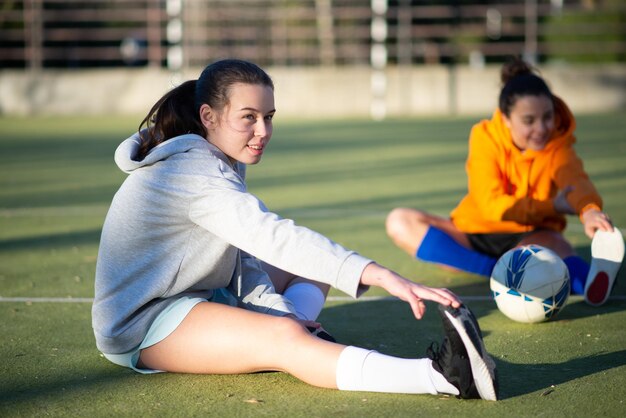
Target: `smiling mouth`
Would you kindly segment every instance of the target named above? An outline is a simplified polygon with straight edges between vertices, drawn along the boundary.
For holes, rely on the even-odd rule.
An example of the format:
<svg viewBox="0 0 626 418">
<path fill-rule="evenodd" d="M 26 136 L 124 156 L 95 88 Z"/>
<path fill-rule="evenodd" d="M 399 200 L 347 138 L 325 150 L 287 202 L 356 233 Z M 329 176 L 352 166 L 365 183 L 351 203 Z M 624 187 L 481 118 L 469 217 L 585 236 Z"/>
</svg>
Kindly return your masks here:
<svg viewBox="0 0 626 418">
<path fill-rule="evenodd" d="M 261 155 L 264 151 L 264 147 L 261 143 L 261 145 L 247 145 L 248 149 L 255 155 Z"/>
<path fill-rule="evenodd" d="M 545 139 L 532 139 L 534 140 L 530 140 L 528 146 L 538 150 L 545 148 L 545 147 L 547 144 L 547 140 Z"/>
</svg>

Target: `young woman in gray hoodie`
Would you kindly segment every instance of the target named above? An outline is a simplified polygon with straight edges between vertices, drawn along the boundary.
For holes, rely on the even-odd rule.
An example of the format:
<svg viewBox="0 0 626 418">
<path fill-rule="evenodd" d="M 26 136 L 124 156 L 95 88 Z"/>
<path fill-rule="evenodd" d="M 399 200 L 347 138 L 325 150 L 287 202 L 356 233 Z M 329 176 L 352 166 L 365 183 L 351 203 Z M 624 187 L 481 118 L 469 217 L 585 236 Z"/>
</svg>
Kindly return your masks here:
<svg viewBox="0 0 626 418">
<path fill-rule="evenodd" d="M 150 110 L 137 133 L 122 143 L 114 154 L 117 165 L 129 175 L 115 195 L 103 226 L 96 271 L 95 294 L 92 315 L 97 347 L 110 361 L 144 373 L 163 371 L 171 372 L 233 374 L 272 370 L 287 372 L 315 386 L 348 390 L 411 393 L 446 393 L 468 398 L 496 399 L 495 365 L 484 349 L 479 327 L 472 314 L 450 290 L 419 285 L 313 231 L 269 211 L 263 203 L 245 189 L 245 166 L 259 162 L 271 137 L 275 110 L 272 79 L 255 64 L 238 60 L 222 60 L 208 66 L 197 80 L 187 81 L 164 95 Z M 291 286 L 300 283 L 332 286 L 356 298 L 370 286 L 378 286 L 409 304 L 417 320 L 423 316 L 426 299 L 439 303 L 446 336 L 440 348 L 429 352 L 429 358 L 403 359 L 356 347 L 342 345 L 316 337 L 306 328 L 319 329 L 314 317 L 303 315 L 286 294 Z"/>
</svg>

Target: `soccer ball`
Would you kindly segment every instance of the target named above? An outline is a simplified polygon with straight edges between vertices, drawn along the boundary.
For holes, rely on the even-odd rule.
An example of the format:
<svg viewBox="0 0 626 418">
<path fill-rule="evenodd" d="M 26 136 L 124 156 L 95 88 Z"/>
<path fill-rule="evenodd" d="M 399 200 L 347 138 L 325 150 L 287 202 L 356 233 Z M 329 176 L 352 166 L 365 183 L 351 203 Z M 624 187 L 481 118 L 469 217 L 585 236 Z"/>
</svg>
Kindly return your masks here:
<svg viewBox="0 0 626 418">
<path fill-rule="evenodd" d="M 500 311 L 514 321 L 529 323 L 534 323 L 546 321 L 556 316 L 566 303 L 570 292 L 569 272 L 565 264 L 557 254 L 547 248 L 536 245 L 527 245 L 514 248 L 508 251 L 499 258 L 491 274 L 490 285 L 493 297 Z"/>
</svg>

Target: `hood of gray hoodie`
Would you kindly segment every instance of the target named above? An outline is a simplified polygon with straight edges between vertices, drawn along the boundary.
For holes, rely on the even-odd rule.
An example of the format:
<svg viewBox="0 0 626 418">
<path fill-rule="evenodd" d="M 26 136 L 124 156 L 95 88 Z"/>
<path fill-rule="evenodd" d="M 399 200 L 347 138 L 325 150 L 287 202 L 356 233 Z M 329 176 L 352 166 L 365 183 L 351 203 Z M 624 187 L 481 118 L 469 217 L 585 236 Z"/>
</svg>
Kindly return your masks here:
<svg viewBox="0 0 626 418">
<path fill-rule="evenodd" d="M 130 173 L 142 167 L 147 166 L 166 159 L 176 154 L 188 152 L 194 149 L 203 149 L 207 150 L 216 157 L 235 169 L 236 172 L 242 174 L 245 166 L 239 163 L 233 165 L 224 153 L 218 148 L 211 144 L 204 138 L 196 134 L 186 134 L 175 137 L 163 142 L 150 150 L 148 154 L 141 160 L 134 159 L 138 153 L 141 141 L 138 133 L 137 133 L 121 143 L 116 150 L 114 158 L 117 165 L 123 172 Z"/>
</svg>

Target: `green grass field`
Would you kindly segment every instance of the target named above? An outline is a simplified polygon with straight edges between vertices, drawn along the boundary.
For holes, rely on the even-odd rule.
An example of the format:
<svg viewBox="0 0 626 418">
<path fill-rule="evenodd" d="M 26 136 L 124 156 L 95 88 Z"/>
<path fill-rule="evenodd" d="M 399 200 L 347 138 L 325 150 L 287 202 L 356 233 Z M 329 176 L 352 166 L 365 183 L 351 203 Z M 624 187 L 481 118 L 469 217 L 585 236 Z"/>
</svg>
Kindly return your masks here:
<svg viewBox="0 0 626 418">
<path fill-rule="evenodd" d="M 262 163 L 249 169 L 249 187 L 273 210 L 427 285 L 445 286 L 465 297 L 479 318 L 487 346 L 498 364 L 502 401 L 494 402 L 458 400 L 452 397 L 339 392 L 311 387 L 283 373 L 224 376 L 165 374 L 143 376 L 109 363 L 97 352 L 91 328 L 90 305 L 100 229 L 111 198 L 124 177 L 111 160 L 117 144 L 133 132 L 141 117 L 118 119 L 90 118 L 56 118 L 0 119 L 0 416 L 270 416 L 291 417 L 370 416 L 555 417 L 624 416 L 626 392 L 626 274 L 623 268 L 611 300 L 600 308 L 590 308 L 579 298 L 572 298 L 555 321 L 532 325 L 514 323 L 502 315 L 490 299 L 487 280 L 470 275 L 449 273 L 411 259 L 393 246 L 384 233 L 384 217 L 395 206 L 419 207 L 445 216 L 465 192 L 464 162 L 469 128 L 475 120 L 467 118 L 384 121 L 276 121 L 274 138 Z M 354 303 L 334 290 L 320 320 L 340 341 L 403 357 L 423 357 L 430 342 L 442 336 L 434 304 L 421 322 L 412 319 L 408 306 L 396 300 L 369 298 Z M 621 113 L 579 117 L 577 148 L 616 225 L 626 228 L 626 121 Z M 577 218 L 572 218 L 566 233 L 584 258 L 589 258 L 589 243 Z M 367 296 L 386 296 L 382 291 L 373 290 Z"/>
</svg>

